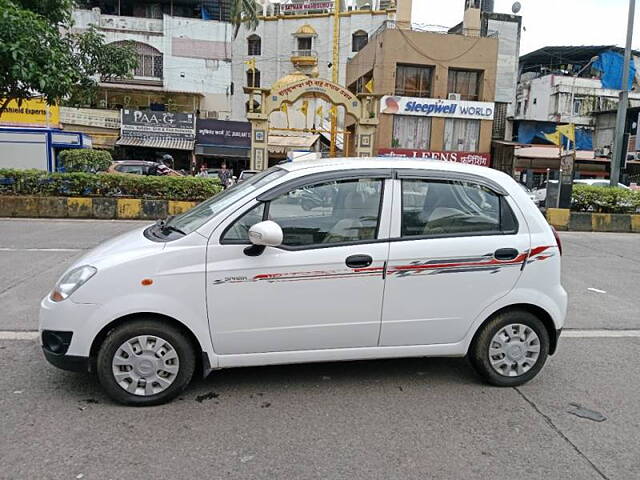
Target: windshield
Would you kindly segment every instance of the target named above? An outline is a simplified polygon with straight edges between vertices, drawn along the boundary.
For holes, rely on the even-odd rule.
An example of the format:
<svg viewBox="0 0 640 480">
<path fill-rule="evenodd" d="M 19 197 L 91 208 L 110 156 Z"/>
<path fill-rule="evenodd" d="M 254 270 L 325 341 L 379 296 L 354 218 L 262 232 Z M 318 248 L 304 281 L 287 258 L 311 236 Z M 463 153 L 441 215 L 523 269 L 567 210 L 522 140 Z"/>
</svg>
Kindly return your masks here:
<svg viewBox="0 0 640 480">
<path fill-rule="evenodd" d="M 171 219 L 166 225 L 178 229 L 186 234 L 191 233 L 200 227 L 210 219 L 237 201 L 271 182 L 287 174 L 287 171 L 276 167 L 272 168 L 253 176 L 245 182 L 234 186 L 201 203 L 192 209 Z"/>
</svg>

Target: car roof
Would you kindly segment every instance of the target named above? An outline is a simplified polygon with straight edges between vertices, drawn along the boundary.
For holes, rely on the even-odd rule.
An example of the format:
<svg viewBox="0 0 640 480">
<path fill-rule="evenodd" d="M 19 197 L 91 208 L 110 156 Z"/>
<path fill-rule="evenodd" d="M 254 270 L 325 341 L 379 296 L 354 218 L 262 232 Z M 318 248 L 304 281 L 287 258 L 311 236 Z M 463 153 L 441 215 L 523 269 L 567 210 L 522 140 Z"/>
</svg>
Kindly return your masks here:
<svg viewBox="0 0 640 480">
<path fill-rule="evenodd" d="M 138 165 L 142 165 L 157 164 L 157 162 L 140 160 L 117 160 L 113 163 L 120 164 L 125 164 L 125 163 L 129 164 Z"/>
<path fill-rule="evenodd" d="M 507 175 L 495 169 L 474 165 L 430 159 L 409 159 L 402 157 L 364 157 L 362 158 L 329 158 L 325 159 L 282 162 L 277 166 L 291 172 L 299 172 L 307 169 L 315 171 L 326 171 L 360 169 L 408 169 L 415 170 L 460 172 L 474 174 L 493 179 L 502 179 Z"/>
</svg>

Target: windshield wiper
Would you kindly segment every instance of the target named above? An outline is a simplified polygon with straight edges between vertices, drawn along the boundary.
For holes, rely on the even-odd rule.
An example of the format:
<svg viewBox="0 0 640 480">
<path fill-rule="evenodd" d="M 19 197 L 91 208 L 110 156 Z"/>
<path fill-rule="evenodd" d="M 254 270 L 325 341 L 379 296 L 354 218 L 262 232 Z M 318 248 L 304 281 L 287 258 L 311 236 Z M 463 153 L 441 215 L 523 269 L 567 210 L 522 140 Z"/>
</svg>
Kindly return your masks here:
<svg viewBox="0 0 640 480">
<path fill-rule="evenodd" d="M 171 231 L 179 233 L 186 236 L 187 234 L 182 230 L 172 225 L 167 225 L 165 224 L 160 227 L 164 234 L 165 233 L 168 231 Z"/>
<path fill-rule="evenodd" d="M 156 222 L 156 226 L 158 226 L 162 233 L 166 233 L 171 231 L 179 233 L 186 236 L 187 234 L 182 230 L 177 227 L 170 225 L 170 221 L 174 218 L 174 216 L 170 216 L 165 219 L 160 219 Z"/>
</svg>

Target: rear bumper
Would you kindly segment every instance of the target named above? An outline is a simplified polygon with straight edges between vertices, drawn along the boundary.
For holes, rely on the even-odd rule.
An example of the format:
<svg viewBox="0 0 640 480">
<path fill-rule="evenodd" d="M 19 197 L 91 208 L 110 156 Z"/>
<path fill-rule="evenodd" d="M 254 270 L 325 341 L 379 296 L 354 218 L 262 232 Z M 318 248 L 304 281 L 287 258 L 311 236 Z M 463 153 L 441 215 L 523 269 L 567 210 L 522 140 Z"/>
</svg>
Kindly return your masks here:
<svg viewBox="0 0 640 480">
<path fill-rule="evenodd" d="M 88 357 L 60 354 L 56 354 L 47 350 L 47 349 L 43 347 L 43 352 L 46 359 L 49 363 L 58 368 L 69 371 L 80 372 L 90 372 L 90 362 Z"/>
<path fill-rule="evenodd" d="M 557 350 L 557 348 L 559 340 L 562 330 L 562 328 L 556 330 L 556 332 L 555 337 L 550 339 L 549 354 L 549 355 L 553 355 Z"/>
</svg>

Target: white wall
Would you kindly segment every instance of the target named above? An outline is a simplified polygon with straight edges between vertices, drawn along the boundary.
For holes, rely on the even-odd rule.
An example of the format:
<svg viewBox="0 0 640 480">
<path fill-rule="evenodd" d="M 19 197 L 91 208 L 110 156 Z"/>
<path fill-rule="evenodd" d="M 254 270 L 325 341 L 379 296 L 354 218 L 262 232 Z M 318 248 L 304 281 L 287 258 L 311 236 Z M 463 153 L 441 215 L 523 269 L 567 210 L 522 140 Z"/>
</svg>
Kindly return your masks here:
<svg viewBox="0 0 640 480">
<path fill-rule="evenodd" d="M 314 39 L 313 49 L 318 52 L 318 69 L 320 78 L 331 79 L 332 71 L 327 65 L 332 62 L 333 53 L 333 16 L 304 18 L 280 18 L 276 20 L 261 21 L 255 33 L 242 27 L 232 46 L 233 52 L 232 73 L 235 92 L 232 103 L 233 120 L 246 120 L 245 104 L 249 98 L 243 93 L 243 88 L 246 84 L 246 75 L 247 67 L 243 62 L 255 57 L 257 69 L 261 72 L 261 86 L 266 88 L 282 77 L 296 70 L 290 60 L 292 51 L 297 49 L 296 41 L 292 34 L 305 24 L 311 25 L 319 35 Z M 346 61 L 357 54 L 352 50 L 352 34 L 359 30 L 364 30 L 371 36 L 387 19 L 387 15 L 373 15 L 368 12 L 341 17 L 340 54 L 340 68 L 339 83 L 344 85 L 346 78 Z M 254 33 L 262 38 L 262 55 L 254 57 L 247 56 L 247 38 Z"/>
<path fill-rule="evenodd" d="M 101 15 L 98 9 L 90 10 L 77 10 L 73 13 L 77 29 L 85 29 L 91 24 L 100 25 L 107 42 L 130 40 L 147 44 L 163 53 L 163 89 L 170 92 L 202 93 L 201 110 L 212 110 L 230 114 L 231 57 L 231 27 L 228 23 L 164 15 L 163 19 L 152 19 Z M 183 54 L 173 55 L 177 43 L 181 43 Z"/>
<path fill-rule="evenodd" d="M 564 123 L 572 122 L 578 125 L 594 126 L 594 119 L 590 112 L 597 111 L 605 111 L 617 108 L 619 91 L 608 89 L 602 89 L 600 79 L 580 78 L 551 74 L 521 83 L 518 92 L 518 102 L 522 103 L 521 113 L 517 116 L 517 120 L 525 120 Z M 581 110 L 573 114 L 571 103 L 572 94 L 575 100 L 582 100 Z M 631 106 L 640 106 L 640 93 L 630 93 L 630 100 Z M 524 107 L 526 101 L 527 109 Z"/>
</svg>

